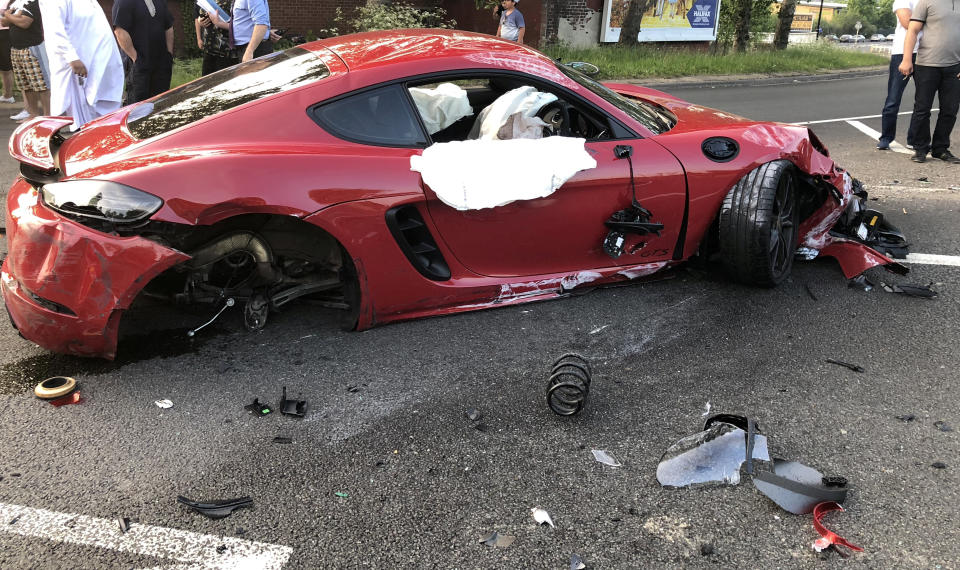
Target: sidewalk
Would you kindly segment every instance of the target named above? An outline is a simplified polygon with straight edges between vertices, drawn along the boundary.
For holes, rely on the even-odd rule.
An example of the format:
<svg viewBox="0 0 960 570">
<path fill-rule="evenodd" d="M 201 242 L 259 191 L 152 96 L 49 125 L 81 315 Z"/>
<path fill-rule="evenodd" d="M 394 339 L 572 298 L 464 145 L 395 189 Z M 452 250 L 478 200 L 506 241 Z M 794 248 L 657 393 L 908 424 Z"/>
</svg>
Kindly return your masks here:
<svg viewBox="0 0 960 570">
<path fill-rule="evenodd" d="M 666 78 L 628 79 L 614 79 L 608 81 L 622 83 L 635 84 L 651 87 L 675 86 L 690 87 L 702 86 L 712 88 L 734 86 L 763 86 L 824 81 L 831 81 L 862 77 L 886 75 L 888 71 L 888 65 L 856 68 L 815 74 L 803 73 L 782 73 L 731 75 L 707 75 L 691 77 Z"/>
</svg>

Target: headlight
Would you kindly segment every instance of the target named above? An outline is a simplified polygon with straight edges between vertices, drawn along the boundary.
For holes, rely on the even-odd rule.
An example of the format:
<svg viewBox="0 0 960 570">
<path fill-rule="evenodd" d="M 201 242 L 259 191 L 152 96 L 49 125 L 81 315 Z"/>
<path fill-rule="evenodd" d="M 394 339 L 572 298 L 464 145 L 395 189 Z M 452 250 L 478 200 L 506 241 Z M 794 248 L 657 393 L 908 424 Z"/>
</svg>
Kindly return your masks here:
<svg viewBox="0 0 960 570">
<path fill-rule="evenodd" d="M 135 222 L 147 218 L 161 208 L 163 201 L 159 198 L 128 186 L 113 182 L 97 180 L 76 180 L 46 184 L 41 188 L 41 199 L 48 207 L 67 215 L 97 219 L 117 223 L 126 223 Z"/>
</svg>

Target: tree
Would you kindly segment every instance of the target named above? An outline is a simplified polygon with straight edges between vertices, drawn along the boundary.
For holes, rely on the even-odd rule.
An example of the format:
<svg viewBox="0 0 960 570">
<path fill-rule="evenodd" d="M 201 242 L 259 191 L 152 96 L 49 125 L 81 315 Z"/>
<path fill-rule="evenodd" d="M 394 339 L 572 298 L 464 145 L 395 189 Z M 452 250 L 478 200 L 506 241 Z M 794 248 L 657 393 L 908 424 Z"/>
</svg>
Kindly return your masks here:
<svg viewBox="0 0 960 570">
<path fill-rule="evenodd" d="M 641 25 L 643 14 L 653 6 L 655 0 L 632 0 L 622 24 L 619 42 L 622 45 L 634 46 L 639 45 L 638 37 L 641 30 Z"/>
<path fill-rule="evenodd" d="M 753 0 L 737 0 L 737 4 L 736 8 L 737 18 L 735 28 L 734 46 L 737 51 L 744 52 L 749 47 L 750 39 L 750 27 L 753 8 Z"/>
<path fill-rule="evenodd" d="M 787 46 L 796 8 L 797 0 L 783 0 L 780 7 L 776 32 L 775 31 L 774 44 L 775 48 L 779 50 L 785 49 Z"/>
</svg>

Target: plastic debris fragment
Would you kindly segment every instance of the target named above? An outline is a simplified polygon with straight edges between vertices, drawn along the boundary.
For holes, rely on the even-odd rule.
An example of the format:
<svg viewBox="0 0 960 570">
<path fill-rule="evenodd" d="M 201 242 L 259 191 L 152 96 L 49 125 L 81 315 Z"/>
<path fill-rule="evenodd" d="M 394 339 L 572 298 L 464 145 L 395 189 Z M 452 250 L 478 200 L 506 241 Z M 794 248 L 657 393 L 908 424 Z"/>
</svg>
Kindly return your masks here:
<svg viewBox="0 0 960 570">
<path fill-rule="evenodd" d="M 936 469 L 946 469 L 947 465 L 943 462 L 938 461 L 933 463 L 930 466 Z"/>
<path fill-rule="evenodd" d="M 73 377 L 59 376 L 55 376 L 42 381 L 34 388 L 34 393 L 37 398 L 44 399 L 53 399 L 62 397 L 68 395 L 77 389 L 78 385 L 77 381 Z"/>
<path fill-rule="evenodd" d="M 832 545 L 844 546 L 858 552 L 863 550 L 862 548 L 850 543 L 843 538 L 823 526 L 822 520 L 827 513 L 838 510 L 843 511 L 843 507 L 835 502 L 824 502 L 815 506 L 813 510 L 813 525 L 815 529 L 822 537 L 813 542 L 813 547 L 817 552 L 821 552 Z"/>
<path fill-rule="evenodd" d="M 74 391 L 74 392 L 56 399 L 48 400 L 50 404 L 56 407 L 59 407 L 67 405 L 78 404 L 84 401 L 81 396 L 79 391 Z"/>
<path fill-rule="evenodd" d="M 591 367 L 585 358 L 575 353 L 568 353 L 563 355 L 553 363 L 547 389 L 547 401 L 548 405 L 554 413 L 565 416 L 574 415 L 580 412 L 585 404 L 589 393 L 592 375 Z"/>
<path fill-rule="evenodd" d="M 845 362 L 830 358 L 825 361 L 829 363 L 847 368 L 855 372 L 862 373 L 866 370 L 861 366 Z"/>
<path fill-rule="evenodd" d="M 945 422 L 941 420 L 937 420 L 933 424 L 939 431 L 944 432 L 950 432 L 954 429 Z"/>
<path fill-rule="evenodd" d="M 289 437 L 279 436 L 275 436 L 272 441 L 273 443 L 282 444 L 291 444 L 293 440 Z"/>
<path fill-rule="evenodd" d="M 178 496 L 176 501 L 212 519 L 219 519 L 227 517 L 235 510 L 240 508 L 253 506 L 253 500 L 249 497 L 243 497 L 232 499 L 204 502 L 200 502 L 194 501 L 183 496 Z"/>
<path fill-rule="evenodd" d="M 620 467 L 623 465 L 618 462 L 604 450 L 591 450 L 594 457 L 596 461 L 608 466 L 615 467 Z"/>
<path fill-rule="evenodd" d="M 911 422 L 915 420 L 916 416 L 913 414 L 906 414 L 902 415 L 896 416 L 896 419 L 898 419 L 904 422 Z"/>
<path fill-rule="evenodd" d="M 488 535 L 480 539 L 479 542 L 490 547 L 506 548 L 513 544 L 516 539 L 514 536 L 498 534 L 495 530 Z"/>
<path fill-rule="evenodd" d="M 681 487 L 710 484 L 735 485 L 741 481 L 740 468 L 750 458 L 747 471 L 751 473 L 753 460 L 770 461 L 766 437 L 758 432 L 755 422 L 751 422 L 744 417 L 722 414 L 711 417 L 706 421 L 705 430 L 683 438 L 666 450 L 657 469 L 657 479 L 663 487 Z M 736 424 L 748 426 L 746 431 Z M 752 423 L 753 429 L 748 428 Z"/>
<path fill-rule="evenodd" d="M 130 519 L 123 517 L 117 517 L 117 522 L 121 533 L 123 534 L 129 531 L 130 527 Z"/>
<path fill-rule="evenodd" d="M 268 405 L 260 403 L 258 398 L 255 398 L 251 404 L 244 406 L 244 410 L 245 409 L 258 416 L 264 416 L 273 412 L 272 408 Z"/>
<path fill-rule="evenodd" d="M 282 398 L 279 406 L 282 414 L 298 417 L 303 417 L 306 413 L 308 405 L 307 400 L 297 400 L 287 399 L 287 391 L 285 385 L 282 390 Z"/>
<path fill-rule="evenodd" d="M 710 415 L 711 409 L 711 404 L 709 401 L 705 403 L 704 411 L 701 415 L 701 417 L 706 417 Z"/>
<path fill-rule="evenodd" d="M 841 477 L 825 477 L 819 471 L 797 462 L 773 459 L 773 472 L 759 471 L 754 474 L 753 481 L 756 488 L 783 509 L 794 514 L 806 514 L 812 512 L 815 506 L 824 502 L 843 503 L 847 494 L 846 479 Z"/>
<path fill-rule="evenodd" d="M 336 492 L 333 494 L 337 497 L 342 499 L 349 498 L 349 494 L 344 492 Z"/>
<path fill-rule="evenodd" d="M 939 294 L 932 289 L 932 283 L 926 286 L 910 284 L 900 284 L 888 285 L 881 282 L 882 286 L 886 292 L 902 294 L 913 297 L 926 298 L 936 298 Z"/>
<path fill-rule="evenodd" d="M 848 287 L 853 288 L 858 288 L 868 292 L 872 290 L 874 285 L 866 276 L 862 274 L 858 276 L 853 278 L 848 281 Z"/>
<path fill-rule="evenodd" d="M 552 527 L 555 528 L 554 524 L 551 517 L 548 512 L 542 509 L 538 508 L 532 508 L 531 511 L 534 519 L 539 525 L 548 524 Z"/>
<path fill-rule="evenodd" d="M 481 419 L 482 415 L 478 409 L 474 408 L 471 408 L 465 411 L 465 416 L 469 421 L 475 422 Z"/>
<path fill-rule="evenodd" d="M 584 570 L 586 567 L 586 565 L 581 557 L 577 554 L 572 554 L 570 561 L 570 567 L 569 565 L 570 570 Z"/>
<path fill-rule="evenodd" d="M 168 399 L 160 399 L 162 400 L 157 400 L 153 403 L 159 408 L 164 409 L 168 409 L 173 406 L 173 402 Z"/>
</svg>

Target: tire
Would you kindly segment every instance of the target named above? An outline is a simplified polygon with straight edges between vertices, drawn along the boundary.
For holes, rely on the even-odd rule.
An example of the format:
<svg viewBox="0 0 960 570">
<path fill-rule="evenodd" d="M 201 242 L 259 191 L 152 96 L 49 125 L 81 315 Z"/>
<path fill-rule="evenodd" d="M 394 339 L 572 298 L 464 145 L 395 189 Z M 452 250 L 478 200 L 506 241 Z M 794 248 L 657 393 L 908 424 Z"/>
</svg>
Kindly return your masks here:
<svg viewBox="0 0 960 570">
<path fill-rule="evenodd" d="M 797 184 L 793 165 L 788 161 L 780 160 L 763 164 L 746 175 L 731 189 L 722 204 L 719 220 L 720 257 L 726 272 L 735 280 L 745 284 L 767 287 L 774 287 L 788 277 L 791 271 L 797 242 L 798 214 L 796 200 Z"/>
</svg>

